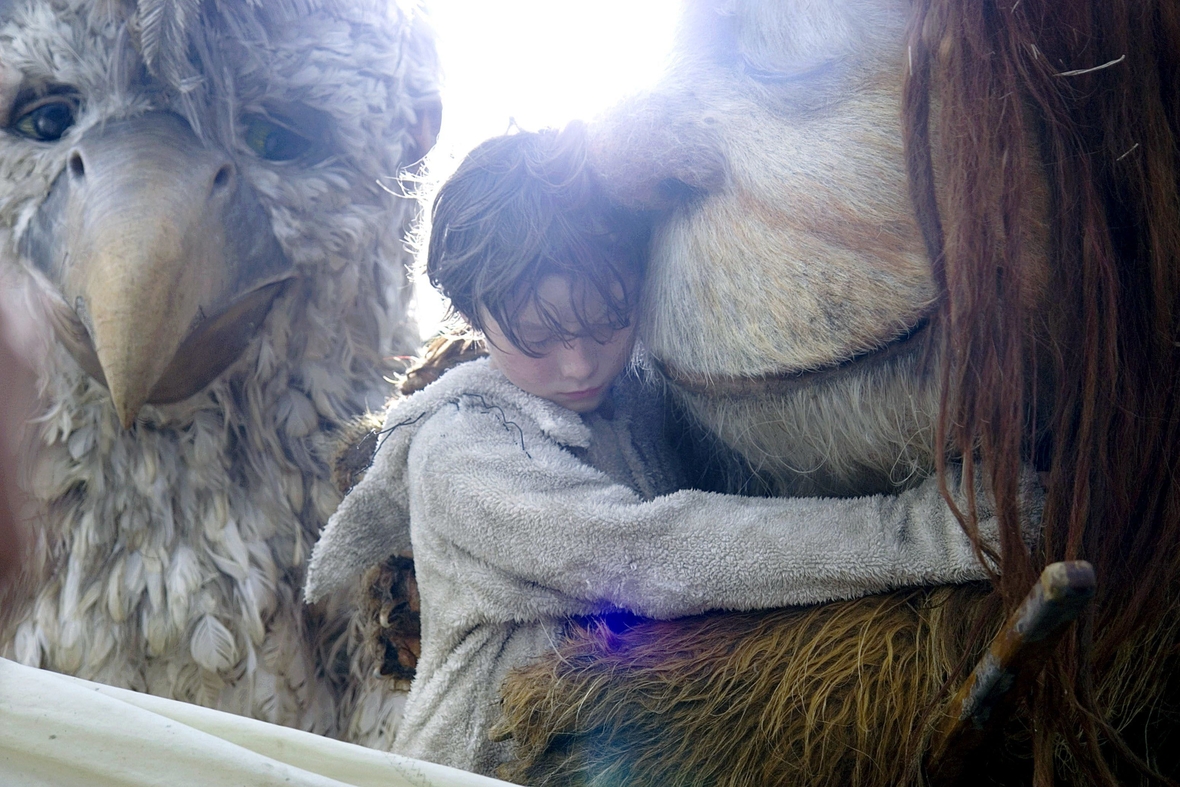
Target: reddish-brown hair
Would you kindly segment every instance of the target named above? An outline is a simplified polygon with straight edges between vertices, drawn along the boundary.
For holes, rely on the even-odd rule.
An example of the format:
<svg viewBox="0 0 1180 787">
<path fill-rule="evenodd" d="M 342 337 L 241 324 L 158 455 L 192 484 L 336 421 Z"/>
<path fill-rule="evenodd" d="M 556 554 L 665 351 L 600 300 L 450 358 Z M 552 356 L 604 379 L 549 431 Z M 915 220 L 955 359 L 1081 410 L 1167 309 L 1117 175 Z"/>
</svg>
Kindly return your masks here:
<svg viewBox="0 0 1180 787">
<path fill-rule="evenodd" d="M 986 467 L 1002 525 L 1002 576 L 995 581 L 1007 609 L 1014 609 L 1047 561 L 1081 558 L 1094 564 L 1100 586 L 1093 613 L 1051 663 L 1032 701 L 1035 784 L 1052 783 L 1055 747 L 1066 747 L 1087 782 L 1113 784 L 1133 773 L 1152 778 L 1153 768 L 1124 744 L 1093 685 L 1117 664 L 1119 647 L 1152 639 L 1151 631 L 1173 630 L 1180 566 L 1180 409 L 1176 389 L 1180 370 L 1180 191 L 1177 160 L 1180 137 L 1180 6 L 1171 0 L 915 0 L 904 109 L 912 196 L 944 297 L 940 314 L 944 397 L 939 426 L 943 439 L 964 456 L 965 475 Z M 1029 556 L 1020 537 L 1016 496 L 1020 460 L 1031 456 L 1049 475 L 1042 548 Z M 1046 308 L 1032 308 L 1021 295 L 1036 285 L 1038 251 L 1028 247 L 1027 202 L 1036 187 L 1032 177 L 1043 178 L 1049 194 L 1050 299 Z M 1169 653 L 1175 643 L 1169 640 L 1143 658 Z M 976 529 L 970 509 L 962 516 L 969 533 Z"/>
</svg>

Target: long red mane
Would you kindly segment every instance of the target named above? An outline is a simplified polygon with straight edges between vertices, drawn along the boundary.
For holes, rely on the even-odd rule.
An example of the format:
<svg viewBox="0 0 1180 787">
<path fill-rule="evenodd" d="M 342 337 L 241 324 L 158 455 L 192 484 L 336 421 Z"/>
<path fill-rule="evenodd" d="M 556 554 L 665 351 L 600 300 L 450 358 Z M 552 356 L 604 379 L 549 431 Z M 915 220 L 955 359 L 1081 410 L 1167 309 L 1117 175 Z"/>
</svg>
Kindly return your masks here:
<svg viewBox="0 0 1180 787">
<path fill-rule="evenodd" d="M 1128 642 L 1149 645 L 1141 659 L 1161 658 L 1172 650 L 1180 564 L 1180 406 L 1176 387 L 1180 369 L 1180 187 L 1177 163 L 1180 134 L 1180 5 L 1168 0 L 1092 0 L 1088 2 L 916 0 L 905 101 L 908 163 L 915 206 L 944 296 L 940 317 L 946 358 L 940 428 L 944 442 L 965 456 L 966 473 L 986 466 L 1002 523 L 1002 576 L 995 581 L 1008 610 L 1015 607 L 1046 562 L 1082 558 L 1094 563 L 1100 587 L 1093 613 L 1049 667 L 1032 701 L 1036 783 L 1052 782 L 1054 748 L 1065 744 L 1089 781 L 1115 783 L 1133 773 L 1151 777 L 1154 766 L 1129 751 L 1096 684 L 1118 666 Z M 1019 463 L 1030 457 L 1050 475 L 1042 547 L 1030 556 L 1020 537 L 1016 500 Z M 1036 285 L 1038 265 L 1024 218 L 1036 178 L 1043 178 L 1049 192 L 1049 309 L 1030 308 L 1022 294 Z M 969 532 L 976 528 L 972 510 L 961 517 Z"/>
</svg>

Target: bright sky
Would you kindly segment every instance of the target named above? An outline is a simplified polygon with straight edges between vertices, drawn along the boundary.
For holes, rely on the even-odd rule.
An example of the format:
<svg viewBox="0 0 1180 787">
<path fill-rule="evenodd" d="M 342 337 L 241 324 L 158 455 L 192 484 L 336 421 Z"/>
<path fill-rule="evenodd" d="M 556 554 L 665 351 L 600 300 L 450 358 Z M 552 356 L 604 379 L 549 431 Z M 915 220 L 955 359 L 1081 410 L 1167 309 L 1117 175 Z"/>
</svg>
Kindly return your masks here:
<svg viewBox="0 0 1180 787">
<path fill-rule="evenodd" d="M 436 31 L 444 72 L 442 133 L 429 161 L 434 172 L 445 172 L 454 167 L 466 152 L 485 138 L 507 132 L 512 117 L 521 128 L 533 130 L 549 126 L 559 127 L 576 118 L 588 119 L 622 98 L 651 84 L 660 72 L 672 38 L 680 0 L 426 0 Z M 424 280 L 419 283 L 418 315 L 424 337 L 433 333 L 444 307 Z"/>
</svg>

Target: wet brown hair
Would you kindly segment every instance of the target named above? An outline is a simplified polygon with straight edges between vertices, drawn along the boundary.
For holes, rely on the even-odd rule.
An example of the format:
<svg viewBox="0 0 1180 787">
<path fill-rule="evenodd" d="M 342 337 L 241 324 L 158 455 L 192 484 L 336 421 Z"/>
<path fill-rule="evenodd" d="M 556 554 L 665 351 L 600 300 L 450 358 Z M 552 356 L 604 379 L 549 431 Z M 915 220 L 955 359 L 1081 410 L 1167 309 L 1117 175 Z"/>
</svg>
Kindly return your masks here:
<svg viewBox="0 0 1180 787">
<path fill-rule="evenodd" d="M 940 436 L 964 456 L 965 476 L 985 467 L 999 506 L 1003 575 L 994 581 L 1008 611 L 1016 607 L 1046 562 L 1082 558 L 1095 565 L 1099 587 L 1092 614 L 1053 658 L 1030 701 L 1035 785 L 1050 785 L 1067 751 L 1071 780 L 1097 784 L 1163 778 L 1141 754 L 1143 719 L 1115 719 L 1123 709 L 1106 706 L 1101 684 L 1152 680 L 1157 697 L 1167 683 L 1165 660 L 1176 650 L 1180 565 L 1180 330 L 1180 148 L 1180 6 L 1171 0 L 1004 0 L 915 0 L 904 109 L 912 196 L 944 297 L 939 318 L 945 358 Z M 1030 309 L 1019 297 L 1036 273 L 1020 211 L 1031 187 L 1030 172 L 1049 186 L 1050 304 L 1047 312 Z M 1042 547 L 1030 556 L 1020 537 L 1016 496 L 1020 460 L 1032 456 L 1049 475 Z M 962 512 L 967 532 L 977 534 L 974 512 Z M 1148 713 L 1167 713 L 1169 701 L 1153 701 Z M 937 95 L 941 110 L 932 120 L 931 95 Z"/>
<path fill-rule="evenodd" d="M 517 319 L 530 304 L 552 335 L 565 341 L 582 332 L 593 337 L 607 329 L 618 329 L 630 325 L 646 258 L 646 223 L 609 205 L 587 165 L 585 128 L 575 122 L 562 131 L 519 132 L 487 140 L 474 149 L 439 190 L 432 204 L 426 270 L 430 282 L 450 299 L 452 309 L 480 331 L 487 313 L 516 348 L 533 357 L 541 354 L 518 334 Z M 578 331 L 570 331 L 551 305 L 538 296 L 537 285 L 550 274 L 569 280 Z"/>
</svg>

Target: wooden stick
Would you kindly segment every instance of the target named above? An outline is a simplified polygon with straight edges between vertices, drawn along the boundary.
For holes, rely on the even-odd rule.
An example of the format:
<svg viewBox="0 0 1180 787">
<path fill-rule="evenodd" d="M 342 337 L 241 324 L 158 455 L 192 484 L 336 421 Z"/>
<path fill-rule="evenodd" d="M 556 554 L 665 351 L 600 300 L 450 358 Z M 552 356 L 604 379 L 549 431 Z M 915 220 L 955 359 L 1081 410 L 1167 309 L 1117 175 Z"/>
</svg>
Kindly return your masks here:
<svg viewBox="0 0 1180 787">
<path fill-rule="evenodd" d="M 932 784 L 957 784 L 964 775 L 974 756 L 1000 727 L 1026 689 L 1043 669 L 1053 649 L 1061 639 L 1069 625 L 1080 613 L 1095 592 L 1095 575 L 1091 565 L 1086 561 L 1056 562 L 1046 567 L 1022 604 L 1009 618 L 991 643 L 988 650 L 948 704 L 946 717 L 932 741 L 927 758 L 927 770 Z"/>
</svg>

